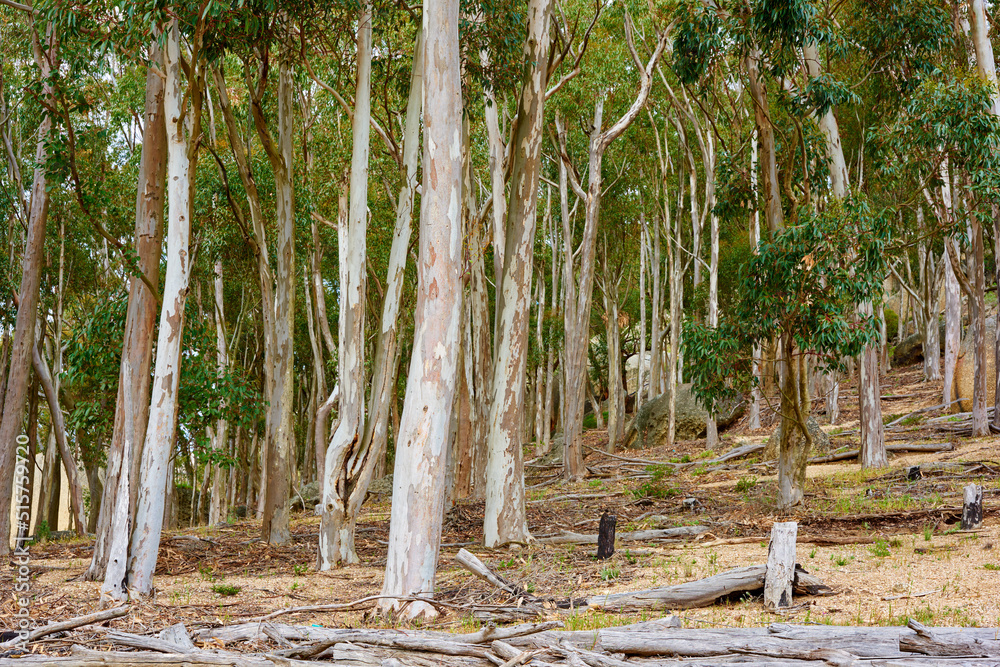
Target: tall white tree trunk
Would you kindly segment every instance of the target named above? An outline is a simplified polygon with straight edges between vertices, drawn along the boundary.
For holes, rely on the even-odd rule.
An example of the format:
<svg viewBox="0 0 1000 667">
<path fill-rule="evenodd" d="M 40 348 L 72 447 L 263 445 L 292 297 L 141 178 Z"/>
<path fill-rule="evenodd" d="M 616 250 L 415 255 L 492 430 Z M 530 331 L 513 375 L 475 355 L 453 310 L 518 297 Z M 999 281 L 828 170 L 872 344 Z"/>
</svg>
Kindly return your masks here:
<svg viewBox="0 0 1000 667">
<path fill-rule="evenodd" d="M 534 423 L 534 441 L 537 448 L 543 439 L 545 380 L 545 364 L 540 360 L 536 365 L 535 373 L 534 402 L 534 410 L 535 414 Z M 536 292 L 537 296 L 536 309 L 536 341 L 538 351 L 544 350 L 543 325 L 546 296 L 546 286 L 543 274 L 537 284 Z"/>
<path fill-rule="evenodd" d="M 162 67 L 165 74 L 164 95 L 164 112 L 167 140 L 167 259 L 148 422 L 143 451 L 139 490 L 128 565 L 126 587 L 131 597 L 147 596 L 151 591 L 163 524 L 168 480 L 171 476 L 171 455 L 175 432 L 185 305 L 191 267 L 189 251 L 191 200 L 193 177 L 183 110 L 184 92 L 181 85 L 180 36 L 176 18 L 167 25 Z M 196 110 L 188 116 L 194 129 L 198 124 Z"/>
<path fill-rule="evenodd" d="M 139 466 L 148 417 L 150 376 L 157 298 L 139 278 L 133 276 L 129 283 L 129 293 L 113 433 L 107 457 L 104 491 L 100 506 L 93 556 L 84 578 L 93 581 L 103 579 L 108 557 L 108 548 L 113 537 L 123 533 L 127 538 L 129 520 L 133 516 L 138 487 Z M 135 247 L 140 268 L 152 285 L 159 286 L 159 265 L 162 249 L 164 198 L 166 163 L 166 129 L 163 106 L 163 78 L 150 67 L 147 72 L 144 120 L 136 206 Z M 128 478 L 129 499 L 124 515 L 116 515 L 119 480 Z M 154 62 L 160 59 L 158 48 L 154 45 L 150 50 L 150 59 Z M 131 404 L 132 421 L 126 421 L 125 399 Z M 123 451 L 127 435 L 130 443 L 130 456 L 125 457 Z"/>
<path fill-rule="evenodd" d="M 638 356 L 637 379 L 635 401 L 636 410 L 643 404 L 644 386 L 647 377 L 646 356 L 646 259 L 648 252 L 648 228 L 643 211 L 641 209 L 640 214 L 641 229 L 640 234 L 640 267 L 639 290 L 640 314 L 640 326 L 638 350 Z"/>
<path fill-rule="evenodd" d="M 650 279 L 652 286 L 652 308 L 650 328 L 651 333 L 650 354 L 651 359 L 650 366 L 648 401 L 660 393 L 663 373 L 662 354 L 663 349 L 661 328 L 663 307 L 661 300 L 661 269 L 662 265 L 661 248 L 661 232 L 659 228 L 659 216 L 652 221 L 652 228 L 649 234 L 651 243 Z M 664 203 L 664 220 L 669 214 L 669 198 Z M 664 191 L 666 188 L 666 173 L 662 174 Z M 668 242 L 668 255 L 670 246 Z"/>
<path fill-rule="evenodd" d="M 343 284 L 349 286 L 342 292 L 340 374 L 342 384 L 349 374 L 355 374 L 357 384 L 350 389 L 360 402 L 356 407 L 347 407 L 345 393 L 341 399 L 341 420 L 326 451 L 323 491 L 323 518 L 320 535 L 319 569 L 326 570 L 339 564 L 359 562 L 354 545 L 357 518 L 378 464 L 384 455 L 388 437 L 390 406 L 394 391 L 399 352 L 398 323 L 409 244 L 418 159 L 423 69 L 423 30 L 418 30 L 411 73 L 411 82 L 404 129 L 402 159 L 403 184 L 397 198 L 395 227 L 390 252 L 385 292 L 371 380 L 367 420 L 364 414 L 364 292 L 366 288 L 365 234 L 367 194 L 354 189 L 354 158 L 365 160 L 357 165 L 367 180 L 368 138 L 355 134 L 355 151 L 352 155 L 352 178 L 346 247 L 341 267 Z M 368 128 L 370 114 L 371 18 L 369 5 L 358 29 L 358 79 L 354 123 Z M 345 419 L 351 419 L 356 426 L 345 426 Z"/>
<path fill-rule="evenodd" d="M 945 249 L 942 260 L 945 266 L 945 338 L 943 384 L 943 402 L 949 404 L 955 399 L 954 392 L 955 372 L 961 344 L 961 293 L 956 271 L 960 271 L 961 267 L 956 267 L 951 258 L 952 253 Z M 943 162 L 941 170 L 942 180 L 941 193 L 945 214 L 950 222 L 953 218 L 951 188 L 947 162 Z M 953 245 L 957 242 L 952 237 L 946 237 L 944 243 Z"/>
<path fill-rule="evenodd" d="M 994 116 L 1000 116 L 1000 89 L 998 83 L 993 49 L 989 34 L 989 23 L 986 16 L 984 0 L 970 0 L 969 4 L 972 39 L 976 55 L 977 69 L 981 78 L 990 87 L 992 100 L 991 111 Z M 995 431 L 1000 431 L 1000 363 L 995 363 L 995 378 L 985 378 L 985 359 L 980 359 L 977 354 L 976 367 L 976 387 L 980 385 L 979 371 L 982 366 L 983 375 L 982 382 L 992 380 L 995 388 L 993 427 Z M 994 226 L 993 232 L 994 244 L 995 276 L 1000 280 L 1000 212 L 994 204 L 993 210 Z M 983 345 L 992 344 L 995 362 L 1000 362 L 1000 327 L 998 327 L 993 341 L 983 341 Z M 976 272 L 977 279 L 985 267 L 978 264 Z M 976 349 L 979 350 L 979 340 L 976 339 Z M 981 290 L 977 295 L 977 301 L 980 301 Z M 977 247 L 977 255 L 981 249 Z M 981 228 L 978 233 L 982 234 Z"/>
<path fill-rule="evenodd" d="M 547 80 L 551 0 L 528 0 L 528 33 L 524 48 L 525 71 L 511 142 L 511 190 L 504 233 L 503 269 L 497 292 L 496 348 L 488 431 L 484 540 L 487 547 L 530 540 L 525 511 L 522 436 L 527 360 L 530 344 L 528 336 L 534 257 L 538 184 L 541 167 L 541 147 L 543 135 L 543 110 Z"/>
<path fill-rule="evenodd" d="M 414 344 L 410 362 L 405 401 L 397 438 L 388 551 L 382 595 L 391 598 L 406 596 L 432 597 L 443 519 L 446 461 L 453 402 L 456 388 L 462 288 L 461 189 L 462 182 L 461 129 L 462 106 L 458 0 L 429 0 L 424 5 L 425 62 L 432 63 L 424 80 L 424 134 L 423 179 Z M 383 611 L 397 611 L 407 618 L 437 616 L 434 607 L 425 602 L 403 603 L 395 599 L 382 599 L 379 605 Z"/>
<path fill-rule="evenodd" d="M 715 329 L 718 325 L 718 317 L 719 297 L 718 293 L 719 245 L 719 220 L 714 211 L 715 203 L 715 153 L 713 136 L 710 131 L 707 135 L 705 158 L 706 198 L 706 206 L 710 210 L 710 266 L 708 308 L 708 326 Z M 717 448 L 720 443 L 715 415 L 709 415 L 706 426 L 707 438 L 706 447 L 711 450 Z"/>
<path fill-rule="evenodd" d="M 755 379 L 749 409 L 748 427 L 752 430 L 761 429 L 761 407 L 762 393 L 761 389 L 762 377 L 762 348 L 758 343 L 753 349 L 752 372 Z M 758 157 L 757 134 L 754 128 L 751 144 L 751 170 L 750 175 L 752 191 L 756 198 L 758 177 L 757 171 Z M 760 242 L 760 212 L 755 204 L 750 224 L 750 242 L 755 255 L 758 251 Z M 827 396 L 828 416 L 830 415 L 831 397 Z"/>
<path fill-rule="evenodd" d="M 344 474 L 344 467 L 355 446 L 361 443 L 365 430 L 365 308 L 367 288 L 367 269 L 366 248 L 371 100 L 372 22 L 371 5 L 364 4 L 359 19 L 356 40 L 357 83 L 352 128 L 352 154 L 351 161 L 349 207 L 346 235 L 346 251 L 341 254 L 346 263 L 339 268 L 343 279 L 341 301 L 344 306 L 340 313 L 341 336 L 339 353 L 340 419 L 326 452 L 322 523 L 320 533 L 319 568 L 324 571 L 339 563 L 359 563 L 354 547 L 354 525 L 347 506 L 352 489 L 350 476 Z"/>
</svg>

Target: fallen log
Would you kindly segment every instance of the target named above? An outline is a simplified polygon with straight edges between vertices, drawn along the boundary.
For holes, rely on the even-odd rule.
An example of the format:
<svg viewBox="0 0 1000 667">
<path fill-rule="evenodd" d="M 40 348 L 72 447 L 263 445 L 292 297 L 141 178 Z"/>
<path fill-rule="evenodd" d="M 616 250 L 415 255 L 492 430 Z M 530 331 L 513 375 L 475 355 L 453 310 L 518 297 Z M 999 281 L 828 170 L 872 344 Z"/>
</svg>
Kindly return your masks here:
<svg viewBox="0 0 1000 667">
<path fill-rule="evenodd" d="M 30 631 L 26 639 L 28 643 L 53 634 L 70 630 L 83 626 L 101 622 L 124 616 L 129 612 L 128 606 L 121 606 L 107 609 L 55 623 L 50 623 L 45 626 Z M 13 639 L 0 644 L 0 650 L 21 644 L 21 639 Z"/>
<path fill-rule="evenodd" d="M 924 625 L 913 619 L 908 619 L 908 627 L 916 633 L 912 635 L 901 635 L 899 639 L 899 650 L 903 651 L 939 657 L 1000 657 L 1000 642 L 995 642 L 990 646 L 975 638 L 971 639 L 955 638 L 943 639 L 931 631 Z"/>
<path fill-rule="evenodd" d="M 890 444 L 885 446 L 886 452 L 927 452 L 931 453 L 953 451 L 955 447 L 950 443 L 903 443 L 901 444 Z M 808 463 L 813 465 L 856 459 L 860 454 L 860 449 L 852 449 L 841 452 L 837 452 L 824 456 L 809 458 Z"/>
<path fill-rule="evenodd" d="M 734 593 L 753 591 L 763 587 L 767 568 L 764 564 L 748 567 L 738 568 L 707 578 L 678 585 L 631 592 L 592 596 L 587 599 L 588 606 L 593 608 L 621 611 L 632 611 L 648 609 L 686 609 L 707 606 L 714 603 L 718 599 Z"/>
<path fill-rule="evenodd" d="M 526 593 L 526 591 L 519 586 L 512 584 L 501 577 L 490 569 L 477 557 L 466 549 L 461 548 L 455 558 L 455 561 L 467 570 L 485 580 L 495 586 L 515 596 Z"/>
<path fill-rule="evenodd" d="M 651 541 L 669 539 L 677 539 L 687 537 L 692 537 L 709 532 L 709 527 L 700 525 L 684 526 L 665 529 L 655 529 L 626 532 L 617 535 L 618 541 Z M 557 544 L 598 544 L 598 535 L 587 535 L 566 531 L 559 535 L 537 538 L 538 543 Z"/>
<path fill-rule="evenodd" d="M 767 572 L 767 564 L 734 569 L 706 578 L 677 585 L 637 591 L 592 596 L 586 599 L 588 607 L 618 612 L 663 609 L 687 609 L 708 606 L 715 603 L 718 599 L 737 593 L 757 594 L 764 589 Z M 800 595 L 830 595 L 835 592 L 816 577 L 797 566 L 791 588 Z"/>
<path fill-rule="evenodd" d="M 368 667 L 624 667 L 641 664 L 647 667 L 730 665 L 738 662 L 777 667 L 847 665 L 864 662 L 905 667 L 943 664 L 996 665 L 1000 652 L 997 628 L 933 628 L 933 632 L 914 621 L 906 627 L 850 627 L 773 624 L 766 628 L 681 629 L 677 617 L 672 616 L 652 621 L 588 631 L 545 630 L 509 638 L 486 640 L 486 633 L 449 634 L 441 632 L 376 629 L 341 629 L 272 625 L 273 632 L 286 639 L 305 636 L 325 637 L 308 645 L 267 653 L 240 654 L 204 649 L 186 650 L 182 653 L 99 651 L 75 646 L 71 656 L 32 655 L 17 659 L 0 658 L 0 667 L 120 667 L 154 665 L 202 667 L 301 667 L 318 664 L 297 658 L 302 655 L 343 666 Z M 179 642 L 107 630 L 104 638 L 118 640 L 115 635 L 161 648 L 176 648 Z M 445 643 L 453 649 L 446 653 L 434 650 Z M 241 624 L 240 636 L 245 625 L 259 627 L 261 623 Z M 258 641 L 263 635 L 255 633 L 248 638 Z M 475 638 L 479 643 L 469 643 L 463 638 Z M 213 633 L 198 632 L 200 638 Z"/>
</svg>

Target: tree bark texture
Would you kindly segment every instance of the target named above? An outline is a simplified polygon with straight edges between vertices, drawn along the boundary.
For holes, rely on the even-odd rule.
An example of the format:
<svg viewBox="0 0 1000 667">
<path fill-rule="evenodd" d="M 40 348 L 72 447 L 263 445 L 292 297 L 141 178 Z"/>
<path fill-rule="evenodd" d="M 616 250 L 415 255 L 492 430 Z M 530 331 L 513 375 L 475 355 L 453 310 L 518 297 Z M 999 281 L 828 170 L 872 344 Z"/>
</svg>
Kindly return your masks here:
<svg viewBox="0 0 1000 667">
<path fill-rule="evenodd" d="M 461 313 L 461 124 L 462 108 L 459 36 L 459 4 L 457 0 L 429 0 L 424 6 L 425 63 L 433 63 L 424 79 L 424 143 L 420 238 L 414 338 L 404 406 L 397 438 L 388 552 L 382 596 L 432 596 L 441 535 L 448 439 L 457 377 L 457 353 Z M 436 616 L 433 606 L 423 602 L 409 602 L 403 610 L 398 599 L 381 600 L 380 609 L 398 611 L 408 618 Z"/>
<path fill-rule="evenodd" d="M 293 404 L 294 400 L 293 352 L 295 281 L 294 224 L 294 195 L 292 167 L 293 112 L 291 63 L 284 59 L 279 63 L 278 86 L 278 129 L 276 146 L 267 130 L 258 99 L 251 106 L 257 131 L 263 143 L 275 176 L 276 200 L 277 253 L 274 307 L 274 387 L 269 408 L 273 440 L 267 444 L 267 479 L 261 537 L 270 544 L 284 544 L 290 540 L 289 509 L 294 430 Z"/>
<path fill-rule="evenodd" d="M 395 230 L 391 247 L 383 306 L 376 347 L 367 421 L 364 412 L 364 313 L 367 268 L 365 258 L 367 202 L 367 185 L 362 200 L 359 183 L 350 196 L 347 252 L 345 266 L 348 272 L 346 306 L 341 312 L 341 400 L 340 423 L 326 452 L 323 513 L 320 536 L 320 569 L 328 569 L 338 564 L 359 562 L 354 546 L 355 524 L 377 465 L 384 455 L 388 437 L 390 403 L 395 384 L 399 353 L 398 336 L 399 313 L 410 237 L 418 155 L 423 69 L 422 30 L 417 35 L 404 131 L 402 168 L 404 182 L 397 199 Z M 371 8 L 366 7 L 358 33 L 358 78 L 354 122 L 368 127 L 370 112 L 371 32 Z M 355 174 L 367 180 L 368 160 L 368 140 L 359 133 L 354 135 L 355 144 L 352 156 L 352 188 Z M 343 384 L 352 373 L 352 391 L 359 403 L 349 408 Z M 355 164 L 355 157 L 365 162 Z M 355 424 L 345 426 L 345 419 Z"/>
<path fill-rule="evenodd" d="M 496 344 L 488 431 L 484 539 L 486 546 L 492 547 L 511 542 L 525 542 L 530 539 L 525 512 L 522 437 L 527 361 L 530 346 L 529 331 L 538 185 L 541 168 L 541 150 L 543 134 L 543 111 L 547 80 L 551 0 L 528 0 L 528 33 L 524 48 L 525 72 L 511 139 L 511 186 L 504 233 L 503 269 L 497 297 Z"/>
<path fill-rule="evenodd" d="M 16 456 L 16 438 L 22 434 L 24 411 L 29 382 L 29 371 L 32 361 L 32 351 L 35 345 L 35 329 L 49 200 L 47 181 L 46 160 L 52 122 L 49 113 L 44 113 L 39 127 L 27 230 L 22 258 L 22 272 L 18 297 L 18 308 L 8 367 L 6 387 L 0 419 L 0 557 L 9 554 L 10 518 L 10 505 L 12 497 L 14 463 Z M 58 68 L 58 40 L 51 25 L 47 30 L 43 45 L 35 32 L 32 37 L 36 64 L 39 68 L 43 96 L 50 105 L 54 104 L 54 93 L 48 78 L 52 67 Z"/>
<path fill-rule="evenodd" d="M 567 169 L 575 192 L 585 205 L 585 218 L 580 249 L 579 282 L 568 262 L 564 276 L 567 296 L 564 317 L 565 339 L 565 364 L 566 392 L 563 398 L 564 430 L 564 476 L 571 480 L 579 480 L 585 476 L 581 438 L 587 374 L 587 366 L 597 230 L 603 182 L 602 167 L 605 151 L 632 123 L 646 104 L 652 84 L 652 71 L 658 62 L 665 45 L 664 36 L 658 36 L 657 45 L 648 63 L 644 65 L 638 58 L 633 45 L 631 20 L 626 15 L 626 37 L 640 76 L 639 90 L 629 109 L 616 123 L 606 130 L 602 130 L 604 99 L 602 95 L 596 102 L 588 154 L 588 178 L 587 191 L 583 190 L 572 169 Z M 572 257 L 572 232 L 564 228 L 567 247 L 566 257 Z M 567 163 L 569 159 L 565 146 L 565 132 L 563 129 L 561 143 L 562 160 Z"/>
<path fill-rule="evenodd" d="M 139 490 L 128 565 L 127 586 L 131 596 L 144 596 L 150 594 L 164 519 L 166 497 L 170 491 L 167 487 L 172 471 L 171 455 L 175 432 L 184 322 L 184 311 L 190 273 L 189 241 L 192 185 L 194 181 L 182 106 L 185 95 L 181 85 L 180 40 L 179 29 L 175 18 L 166 28 L 167 38 L 163 51 L 164 93 L 164 114 L 167 138 L 167 196 L 169 211 L 167 226 L 167 259 L 148 422 L 143 451 Z M 191 119 L 197 131 L 197 109 Z"/>
<path fill-rule="evenodd" d="M 134 276 L 130 281 L 114 426 L 107 461 L 104 489 L 98 521 L 93 556 L 85 576 L 87 580 L 95 581 L 104 579 L 110 543 L 121 531 L 128 535 L 128 525 L 120 523 L 115 515 L 120 482 L 127 476 L 129 493 L 126 521 L 134 515 L 143 445 L 149 412 L 150 371 L 155 328 L 158 294 L 152 294 L 142 280 Z M 140 269 L 152 285 L 159 286 L 159 265 L 162 247 L 165 178 L 166 174 L 166 124 L 164 118 L 164 80 L 151 68 L 147 71 L 143 134 L 136 202 L 135 248 Z M 150 50 L 150 58 L 154 63 L 160 59 L 159 49 L 154 45 Z M 126 402 L 131 406 L 131 421 L 126 421 Z M 130 457 L 123 455 L 126 441 L 130 442 Z"/>
</svg>

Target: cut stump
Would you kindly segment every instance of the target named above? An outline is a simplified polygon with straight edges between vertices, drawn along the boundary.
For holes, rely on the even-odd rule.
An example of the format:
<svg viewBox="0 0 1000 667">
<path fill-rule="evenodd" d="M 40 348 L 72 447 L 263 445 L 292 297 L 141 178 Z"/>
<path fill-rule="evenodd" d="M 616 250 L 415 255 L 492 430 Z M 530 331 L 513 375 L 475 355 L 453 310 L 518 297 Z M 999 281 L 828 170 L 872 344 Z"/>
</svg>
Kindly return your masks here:
<svg viewBox="0 0 1000 667">
<path fill-rule="evenodd" d="M 797 522 L 781 522 L 773 524 L 769 548 L 767 567 L 764 590 L 764 605 L 766 609 L 771 610 L 790 606 L 792 601 L 792 587 L 795 575 L 795 552 L 797 532 Z"/>
</svg>

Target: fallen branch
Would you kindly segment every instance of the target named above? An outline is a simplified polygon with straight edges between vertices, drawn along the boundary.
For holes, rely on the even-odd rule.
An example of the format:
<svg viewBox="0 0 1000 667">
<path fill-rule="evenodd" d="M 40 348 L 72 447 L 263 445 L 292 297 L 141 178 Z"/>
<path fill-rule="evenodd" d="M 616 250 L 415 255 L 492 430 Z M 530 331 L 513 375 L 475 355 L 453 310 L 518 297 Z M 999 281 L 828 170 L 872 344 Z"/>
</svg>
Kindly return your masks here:
<svg viewBox="0 0 1000 667">
<path fill-rule="evenodd" d="M 45 626 L 30 631 L 25 642 L 31 642 L 46 636 L 60 632 L 67 631 L 86 625 L 102 622 L 127 615 L 129 611 L 128 605 L 107 609 L 55 623 L 50 623 Z M 17 638 L 0 644 L 0 649 L 9 648 L 23 643 L 21 639 Z"/>
<path fill-rule="evenodd" d="M 940 452 L 953 451 L 955 446 L 950 443 L 905 443 L 901 444 L 890 444 L 885 446 L 886 452 Z M 841 452 L 837 452 L 825 456 L 809 458 L 808 464 L 821 464 L 847 460 L 856 459 L 860 454 L 860 449 L 854 449 Z"/>
</svg>

